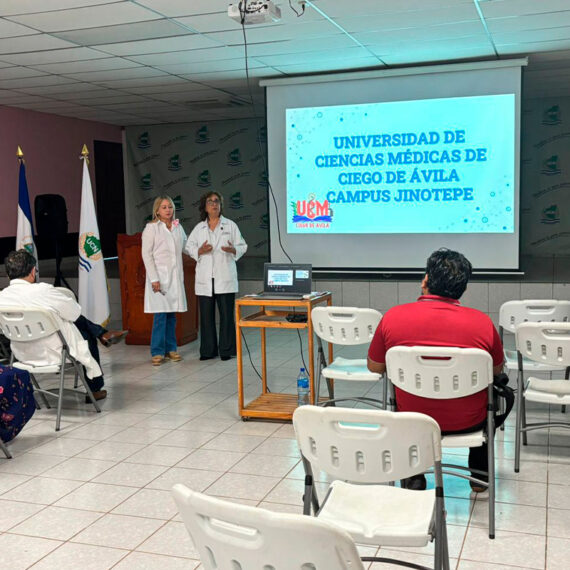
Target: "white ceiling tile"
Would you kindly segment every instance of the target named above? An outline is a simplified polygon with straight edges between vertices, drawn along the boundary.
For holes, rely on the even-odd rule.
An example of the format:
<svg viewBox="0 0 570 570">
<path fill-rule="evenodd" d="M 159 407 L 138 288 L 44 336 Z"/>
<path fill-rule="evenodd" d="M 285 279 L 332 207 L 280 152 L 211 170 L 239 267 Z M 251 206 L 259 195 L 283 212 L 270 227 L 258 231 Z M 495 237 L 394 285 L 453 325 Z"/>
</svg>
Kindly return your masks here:
<svg viewBox="0 0 570 570">
<path fill-rule="evenodd" d="M 480 4 L 482 12 L 485 18 L 508 17 L 516 15 L 539 14 L 568 10 L 568 0 L 497 0 L 490 2 L 485 2 Z"/>
<path fill-rule="evenodd" d="M 566 40 L 555 40 L 551 41 L 546 41 L 510 44 L 503 44 L 497 45 L 497 49 L 500 55 L 507 54 L 518 54 L 525 55 L 542 51 L 563 50 L 567 50 L 570 46 L 570 42 Z"/>
<path fill-rule="evenodd" d="M 8 61 L 17 65 L 38 65 L 52 63 L 79 61 L 83 61 L 91 59 L 95 59 L 108 56 L 98 51 L 83 47 L 68 48 L 34 52 L 28 52 L 1 56 L 3 60 Z"/>
<path fill-rule="evenodd" d="M 491 34 L 514 31 L 517 32 L 528 30 L 533 30 L 543 28 L 555 28 L 559 27 L 570 26 L 570 9 L 569 11 L 544 14 L 536 14 L 516 17 L 507 17 L 487 19 L 486 22 Z"/>
<path fill-rule="evenodd" d="M 42 76 L 6 80 L 2 82 L 2 87 L 8 89 L 14 89 L 37 88 L 40 93 L 42 89 L 45 90 L 53 86 L 58 88 L 64 84 L 70 84 L 75 82 L 75 80 L 53 75 L 40 75 Z"/>
<path fill-rule="evenodd" d="M 200 14 L 208 14 L 216 12 L 222 12 L 226 14 L 228 6 L 231 0 L 143 0 L 139 0 L 140 4 L 146 6 L 167 16 L 172 17 Z"/>
<path fill-rule="evenodd" d="M 46 32 L 51 32 L 90 28 L 156 19 L 156 14 L 144 8 L 130 2 L 118 2 L 111 5 L 89 6 L 63 10 L 45 11 L 33 14 L 27 14 L 15 16 L 10 16 L 10 20 Z"/>
<path fill-rule="evenodd" d="M 221 60 L 229 58 L 234 58 L 243 55 L 243 51 L 235 47 L 215 47 L 206 49 L 185 50 L 144 55 L 133 55 L 128 57 L 133 60 L 146 65 L 158 66 L 170 64 L 200 62 Z"/>
<path fill-rule="evenodd" d="M 46 75 L 46 73 L 39 71 L 34 70 L 24 67 L 13 66 L 15 67 L 5 67 L 0 70 L 0 80 L 24 78 Z"/>
<path fill-rule="evenodd" d="M 130 90 L 130 88 L 139 87 L 145 88 L 153 86 L 160 86 L 161 88 L 168 89 L 168 86 L 172 83 L 176 84 L 180 82 L 180 77 L 177 76 L 165 74 L 157 77 L 122 79 L 110 81 L 99 81 L 99 84 L 110 88 Z"/>
<path fill-rule="evenodd" d="M 5 19 L 0 19 L 0 37 L 5 38 L 17 36 L 23 36 L 27 35 L 36 34 L 37 31 L 27 27 Z"/>
<path fill-rule="evenodd" d="M 52 98 L 63 101 L 74 101 L 80 103 L 84 100 L 93 99 L 97 99 L 101 100 L 117 93 L 113 90 L 109 89 L 102 89 L 97 86 L 91 86 L 90 84 L 80 83 L 75 85 L 79 87 L 87 87 L 87 89 L 78 89 L 67 92 L 59 92 L 50 94 Z"/>
<path fill-rule="evenodd" d="M 314 0 L 312 3 L 323 11 L 330 17 L 335 18 L 341 16 L 349 16 L 357 12 L 361 14 L 377 14 L 388 13 L 396 11 L 403 12 L 408 12 L 426 9 L 453 9 L 460 5 L 472 5 L 474 0 L 399 0 L 397 3 L 392 1 L 366 0 L 356 0 L 341 2 L 337 0 Z M 308 3 L 307 11 L 313 10 Z"/>
<path fill-rule="evenodd" d="M 162 71 L 173 74 L 186 76 L 196 73 L 220 71 L 241 70 L 245 70 L 245 61 L 242 57 L 237 59 L 221 60 L 206 62 L 188 63 L 157 66 Z M 250 69 L 265 67 L 263 63 L 250 59 L 249 64 Z"/>
<path fill-rule="evenodd" d="M 61 94 L 72 93 L 74 96 L 78 93 L 84 91 L 97 91 L 101 88 L 93 84 L 77 82 L 67 79 L 71 83 L 63 84 L 59 84 L 43 86 L 39 86 L 19 87 L 20 91 L 32 94 L 44 94 L 48 96 L 55 96 L 59 98 Z"/>
<path fill-rule="evenodd" d="M 0 57 L 4 54 L 16 54 L 22 52 L 27 52 L 47 50 L 70 47 L 75 47 L 73 44 L 45 34 L 36 34 L 32 35 L 12 38 L 0 38 Z"/>
<path fill-rule="evenodd" d="M 198 34 L 187 35 L 170 38 L 111 44 L 106 44 L 99 46 L 100 50 L 116 55 L 121 55 L 125 56 L 167 52 L 179 50 L 187 50 L 214 47 L 218 47 L 220 43 Z"/>
<path fill-rule="evenodd" d="M 188 92 L 197 90 L 201 90 L 205 88 L 204 85 L 190 81 L 183 81 L 178 78 L 178 82 L 169 82 L 167 86 L 163 84 L 147 84 L 143 86 L 134 86 L 130 85 L 124 88 L 125 91 L 129 93 L 149 96 L 153 97 L 156 95 L 160 95 L 165 92 L 172 93 Z"/>
<path fill-rule="evenodd" d="M 84 6 L 108 4 L 116 3 L 118 0 L 3 0 L 0 3 L 0 16 L 28 14 L 30 13 L 43 12 L 46 10 L 46 2 L 49 2 L 49 8 L 52 10 L 62 10 Z"/>
<path fill-rule="evenodd" d="M 84 45 L 94 46 L 118 42 L 136 41 L 150 39 L 165 38 L 173 36 L 185 35 L 189 33 L 185 28 L 165 19 L 93 28 L 81 30 L 74 30 L 54 33 L 54 35 L 62 39 Z"/>
<path fill-rule="evenodd" d="M 73 73 L 65 75 L 68 77 L 77 80 L 102 83 L 116 80 L 127 79 L 143 79 L 166 75 L 164 72 L 150 67 L 142 66 L 123 69 L 112 69 L 101 71 Z"/>
<path fill-rule="evenodd" d="M 181 76 L 193 81 L 198 81 L 207 83 L 211 80 L 222 79 L 241 79 L 245 81 L 246 76 L 245 74 L 245 70 L 234 70 L 232 71 L 216 72 L 190 74 Z M 265 67 L 260 68 L 250 69 L 249 73 L 250 77 L 264 77 L 267 75 L 273 75 L 274 71 Z"/>
<path fill-rule="evenodd" d="M 518 32 L 499 33 L 493 34 L 493 40 L 496 45 L 501 45 L 517 43 L 521 44 L 521 48 L 524 50 L 526 44 L 551 41 L 567 41 L 566 49 L 570 48 L 570 27 L 562 27 L 560 28 L 554 28 L 527 30 L 523 32 Z"/>
<path fill-rule="evenodd" d="M 286 74 L 297 74 L 318 72 L 341 71 L 339 68 L 339 64 L 334 60 L 322 60 L 320 61 L 310 62 L 287 65 L 275 66 L 276 69 Z M 348 70 L 355 70 L 377 66 L 378 66 L 378 59 L 372 56 L 355 59 Z"/>
<path fill-rule="evenodd" d="M 141 64 L 122 58 L 114 57 L 103 57 L 103 58 L 84 61 L 78 61 L 63 63 L 57 63 L 38 65 L 32 66 L 38 70 L 61 75 L 77 73 L 83 73 L 116 69 L 122 69 L 141 66 Z"/>
<path fill-rule="evenodd" d="M 330 50 L 333 54 L 336 50 L 340 49 L 361 47 L 350 38 L 344 34 L 338 34 L 322 38 L 311 38 L 304 37 L 297 40 L 276 42 L 252 45 L 248 47 L 248 55 L 262 61 L 268 56 L 277 55 L 290 58 L 288 63 L 294 63 L 297 59 L 297 54 L 301 54 L 316 51 L 322 52 Z"/>
<path fill-rule="evenodd" d="M 424 63 L 431 62 L 435 63 L 465 59 L 488 57 L 494 57 L 494 52 L 490 46 L 487 48 L 478 47 L 470 48 L 458 48 L 453 51 L 455 58 L 450 58 L 450 53 L 448 48 L 425 50 L 421 49 L 397 52 L 396 50 L 393 54 L 386 54 L 382 56 L 384 61 L 389 65 L 401 65 L 411 61 Z"/>
<path fill-rule="evenodd" d="M 0 104 L 10 105 L 14 103 L 20 102 L 40 102 L 44 100 L 44 98 L 39 96 L 27 94 L 20 93 L 13 91 L 4 89 L 0 89 Z"/>
<path fill-rule="evenodd" d="M 336 50 L 307 51 L 296 54 L 294 59 L 288 54 L 279 55 L 257 56 L 257 59 L 269 66 L 277 66 L 286 65 L 295 61 L 298 63 L 304 62 L 330 60 L 342 60 L 354 58 L 366 57 L 370 57 L 370 52 L 363 48 L 355 46 L 356 47 L 348 47 Z"/>
</svg>

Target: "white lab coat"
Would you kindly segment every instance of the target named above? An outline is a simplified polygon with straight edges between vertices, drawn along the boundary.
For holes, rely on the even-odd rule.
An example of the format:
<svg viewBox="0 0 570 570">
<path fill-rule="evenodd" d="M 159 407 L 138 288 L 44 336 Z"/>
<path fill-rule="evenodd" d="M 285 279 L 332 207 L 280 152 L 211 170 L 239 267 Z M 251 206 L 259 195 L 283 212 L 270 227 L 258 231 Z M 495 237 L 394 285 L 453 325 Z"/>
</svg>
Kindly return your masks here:
<svg viewBox="0 0 570 570">
<path fill-rule="evenodd" d="M 236 261 L 247 251 L 247 245 L 242 236 L 237 225 L 222 215 L 214 233 L 214 238 L 212 242 L 207 220 L 198 223 L 192 231 L 186 244 L 185 250 L 191 257 L 197 261 L 195 284 L 196 295 L 212 297 L 212 277 L 214 281 L 216 294 L 233 293 L 238 291 L 238 283 Z M 213 245 L 213 250 L 203 255 L 198 256 L 198 250 L 205 241 Z M 237 252 L 233 254 L 223 251 L 221 246 L 227 246 L 230 241 Z"/>
<path fill-rule="evenodd" d="M 81 307 L 71 296 L 47 283 L 31 283 L 22 279 L 12 279 L 8 287 L 0 292 L 0 306 L 43 308 L 51 311 L 64 337 L 68 344 L 71 355 L 85 366 L 87 377 L 92 378 L 102 375 L 100 367 L 89 351 L 88 344 L 73 322 L 81 315 Z M 43 339 L 33 342 L 11 342 L 11 348 L 17 360 L 35 366 L 42 366 L 60 363 L 62 343 L 58 335 L 55 333 Z"/>
<path fill-rule="evenodd" d="M 184 284 L 182 253 L 186 239 L 186 234 L 180 224 L 173 225 L 171 232 L 162 221 L 147 223 L 142 235 L 142 256 L 146 271 L 146 278 L 144 304 L 144 313 L 183 312 L 187 310 L 187 305 Z M 153 292 L 151 282 L 160 281 L 161 292 Z"/>
</svg>

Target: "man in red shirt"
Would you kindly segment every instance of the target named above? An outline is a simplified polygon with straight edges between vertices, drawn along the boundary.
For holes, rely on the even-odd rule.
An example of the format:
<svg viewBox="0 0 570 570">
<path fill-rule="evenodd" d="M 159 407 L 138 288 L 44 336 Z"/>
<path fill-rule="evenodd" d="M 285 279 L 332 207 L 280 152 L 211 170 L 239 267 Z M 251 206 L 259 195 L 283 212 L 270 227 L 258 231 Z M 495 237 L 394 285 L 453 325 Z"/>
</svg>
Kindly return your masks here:
<svg viewBox="0 0 570 570">
<path fill-rule="evenodd" d="M 376 331 L 368 352 L 368 367 L 371 371 L 382 374 L 386 371 L 385 354 L 392 346 L 444 346 L 466 348 L 479 348 L 489 352 L 492 357 L 494 374 L 499 374 L 502 369 L 504 357 L 499 336 L 490 318 L 480 311 L 461 306 L 458 300 L 466 289 L 472 270 L 471 263 L 460 253 L 446 249 L 434 251 L 427 261 L 426 273 L 421 284 L 422 294 L 416 302 L 397 306 L 386 312 Z M 487 390 L 467 397 L 444 400 L 437 400 L 416 396 L 396 388 L 397 411 L 411 411 L 425 413 L 436 420 L 444 434 L 479 431 L 486 423 Z M 469 455 L 469 468 L 487 471 L 487 446 L 471 448 Z M 408 488 L 425 488 L 425 478 L 421 476 L 408 482 Z M 485 489 L 472 483 L 472 490 L 479 492 Z"/>
</svg>

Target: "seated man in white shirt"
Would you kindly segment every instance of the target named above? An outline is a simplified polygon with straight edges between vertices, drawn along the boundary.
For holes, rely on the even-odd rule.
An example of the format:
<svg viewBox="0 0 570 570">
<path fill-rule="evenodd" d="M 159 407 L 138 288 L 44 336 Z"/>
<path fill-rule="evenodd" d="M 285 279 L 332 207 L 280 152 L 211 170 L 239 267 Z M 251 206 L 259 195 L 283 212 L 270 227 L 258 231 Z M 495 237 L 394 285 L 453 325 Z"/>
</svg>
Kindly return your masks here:
<svg viewBox="0 0 570 570">
<path fill-rule="evenodd" d="M 22 249 L 9 253 L 5 260 L 6 271 L 10 280 L 10 285 L 0 292 L 0 306 L 19 307 L 38 307 L 52 312 L 69 347 L 70 354 L 80 362 L 84 367 L 87 382 L 96 400 L 104 399 L 108 392 L 103 389 L 104 379 L 99 363 L 98 340 L 106 347 L 123 340 L 128 331 L 109 331 L 81 316 L 81 307 L 70 294 L 47 283 L 36 283 L 36 258 L 27 251 Z M 62 345 L 57 333 L 33 343 L 11 342 L 11 348 L 17 360 L 39 366 L 60 363 Z"/>
</svg>

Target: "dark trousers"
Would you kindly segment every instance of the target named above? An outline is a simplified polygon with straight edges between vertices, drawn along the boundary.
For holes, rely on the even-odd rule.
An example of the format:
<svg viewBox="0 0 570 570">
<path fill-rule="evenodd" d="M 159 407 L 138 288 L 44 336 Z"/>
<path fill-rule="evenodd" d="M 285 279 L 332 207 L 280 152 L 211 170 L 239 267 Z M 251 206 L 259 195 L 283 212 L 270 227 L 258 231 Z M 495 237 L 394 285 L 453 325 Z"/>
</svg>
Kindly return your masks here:
<svg viewBox="0 0 570 570">
<path fill-rule="evenodd" d="M 213 293 L 212 297 L 202 296 L 198 296 L 200 317 L 200 356 L 206 358 L 211 358 L 217 356 L 219 352 L 220 357 L 228 357 L 236 355 L 236 339 L 234 309 L 235 293 L 215 294 L 213 286 Z M 219 342 L 216 334 L 215 317 L 215 306 L 217 305 L 220 316 L 219 335 Z"/>
<path fill-rule="evenodd" d="M 482 446 L 469 448 L 469 452 L 468 465 L 470 469 L 474 469 L 482 471 L 488 471 L 488 449 L 487 442 L 484 442 Z M 457 431 L 442 431 L 442 436 L 447 435 L 451 435 L 466 434 L 476 432 L 486 428 L 487 424 L 486 418 L 484 421 L 474 426 Z M 480 477 L 477 473 L 473 473 L 473 476 Z"/>
<path fill-rule="evenodd" d="M 82 315 L 74 322 L 84 339 L 88 342 L 89 350 L 94 359 L 100 364 L 100 356 L 97 341 L 99 336 L 107 332 L 107 329 L 90 321 Z M 85 375 L 86 380 L 92 392 L 100 391 L 104 385 L 104 380 L 103 375 L 90 379 Z"/>
</svg>

